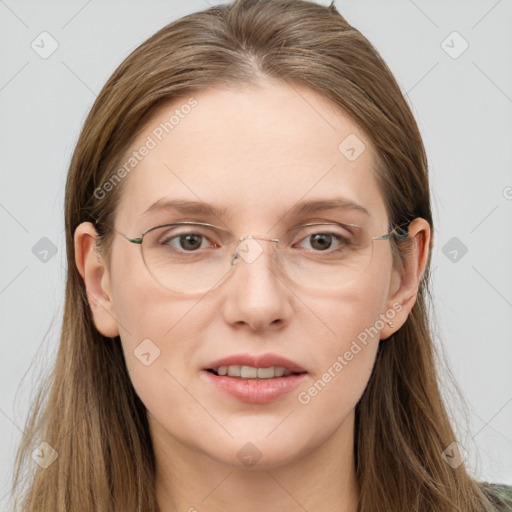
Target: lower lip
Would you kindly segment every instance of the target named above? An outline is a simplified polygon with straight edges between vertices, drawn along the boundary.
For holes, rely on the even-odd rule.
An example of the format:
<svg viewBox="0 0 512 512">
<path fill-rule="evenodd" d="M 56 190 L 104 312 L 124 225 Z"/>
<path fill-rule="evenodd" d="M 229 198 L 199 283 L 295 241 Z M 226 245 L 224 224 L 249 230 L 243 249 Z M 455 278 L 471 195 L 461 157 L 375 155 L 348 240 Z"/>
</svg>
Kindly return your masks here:
<svg viewBox="0 0 512 512">
<path fill-rule="evenodd" d="M 225 376 L 218 376 L 208 371 L 204 370 L 200 373 L 204 373 L 208 381 L 214 385 L 216 389 L 231 395 L 241 401 L 249 403 L 255 403 L 262 404 L 272 402 L 281 396 L 291 392 L 299 387 L 307 375 L 307 373 L 295 374 L 285 377 L 276 377 L 269 379 L 247 379 Z"/>
</svg>

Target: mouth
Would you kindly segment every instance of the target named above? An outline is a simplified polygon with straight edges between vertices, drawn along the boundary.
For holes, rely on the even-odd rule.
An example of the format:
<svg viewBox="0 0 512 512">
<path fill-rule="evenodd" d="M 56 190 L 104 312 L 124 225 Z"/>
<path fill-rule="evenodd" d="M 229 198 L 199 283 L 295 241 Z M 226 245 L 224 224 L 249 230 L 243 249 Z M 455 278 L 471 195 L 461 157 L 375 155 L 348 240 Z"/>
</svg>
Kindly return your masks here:
<svg viewBox="0 0 512 512">
<path fill-rule="evenodd" d="M 218 376 L 225 376 L 244 379 L 270 379 L 274 378 L 287 377 L 293 374 L 298 374 L 307 373 L 305 369 L 297 363 L 285 357 L 270 353 L 257 355 L 243 354 L 232 355 L 212 362 L 204 369 Z"/>
<path fill-rule="evenodd" d="M 231 365 L 227 366 L 226 365 L 215 368 L 208 368 L 207 371 L 217 376 L 226 376 L 234 378 L 247 379 L 272 379 L 307 373 L 306 371 L 294 372 L 282 366 L 260 367 L 259 368 L 250 366 L 240 365 Z"/>
<path fill-rule="evenodd" d="M 261 356 L 237 355 L 212 362 L 201 372 L 209 383 L 218 391 L 224 392 L 242 402 L 263 404 L 273 401 L 297 388 L 304 380 L 308 372 L 298 364 L 288 359 L 272 354 L 268 354 Z"/>
</svg>

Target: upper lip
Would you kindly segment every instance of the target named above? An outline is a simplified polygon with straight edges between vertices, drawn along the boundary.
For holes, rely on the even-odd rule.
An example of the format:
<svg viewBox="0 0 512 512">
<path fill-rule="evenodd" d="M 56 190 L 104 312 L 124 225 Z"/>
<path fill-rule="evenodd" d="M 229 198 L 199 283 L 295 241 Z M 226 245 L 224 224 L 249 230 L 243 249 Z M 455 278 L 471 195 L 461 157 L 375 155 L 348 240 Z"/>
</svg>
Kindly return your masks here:
<svg viewBox="0 0 512 512">
<path fill-rule="evenodd" d="M 216 370 L 221 366 L 235 366 L 233 365 L 248 366 L 258 368 L 282 367 L 295 373 L 302 373 L 307 371 L 297 363 L 291 360 L 276 354 L 267 353 L 265 354 L 256 355 L 244 354 L 235 354 L 211 362 L 205 369 L 211 369 Z"/>
</svg>

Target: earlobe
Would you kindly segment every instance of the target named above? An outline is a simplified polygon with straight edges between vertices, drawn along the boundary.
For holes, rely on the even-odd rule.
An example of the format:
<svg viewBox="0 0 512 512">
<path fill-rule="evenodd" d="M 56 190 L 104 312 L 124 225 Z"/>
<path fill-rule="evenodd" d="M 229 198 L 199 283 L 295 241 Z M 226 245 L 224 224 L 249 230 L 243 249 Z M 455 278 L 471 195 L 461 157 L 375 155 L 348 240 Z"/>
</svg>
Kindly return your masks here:
<svg viewBox="0 0 512 512">
<path fill-rule="evenodd" d="M 90 306 L 94 323 L 99 332 L 107 337 L 114 337 L 119 335 L 118 325 L 114 313 L 109 271 L 101 255 L 97 249 L 96 239 L 98 235 L 92 223 L 84 222 L 77 227 L 74 234 L 75 262 L 78 270 L 84 282 L 87 296 L 87 301 Z"/>
<path fill-rule="evenodd" d="M 416 218 L 409 224 L 409 237 L 412 241 L 410 248 L 406 253 L 403 267 L 400 272 L 395 271 L 393 277 L 393 282 L 390 295 L 388 299 L 388 312 L 394 311 L 392 322 L 393 326 L 387 324 L 381 331 L 380 339 L 383 340 L 389 337 L 401 327 L 405 322 L 416 301 L 419 287 L 429 257 L 431 232 L 429 223 L 424 219 L 420 218 Z"/>
</svg>

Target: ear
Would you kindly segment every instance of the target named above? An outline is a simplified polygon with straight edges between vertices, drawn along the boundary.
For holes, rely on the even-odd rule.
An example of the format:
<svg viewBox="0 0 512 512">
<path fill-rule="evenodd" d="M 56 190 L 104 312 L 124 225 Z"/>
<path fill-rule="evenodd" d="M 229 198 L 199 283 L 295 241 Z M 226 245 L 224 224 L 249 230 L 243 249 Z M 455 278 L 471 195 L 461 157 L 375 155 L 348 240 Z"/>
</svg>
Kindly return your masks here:
<svg viewBox="0 0 512 512">
<path fill-rule="evenodd" d="M 381 331 L 380 339 L 383 340 L 389 337 L 401 327 L 405 322 L 417 299 L 418 288 L 426 266 L 429 256 L 431 232 L 429 223 L 424 218 L 416 218 L 408 226 L 409 237 L 413 242 L 409 251 L 407 251 L 403 268 L 399 271 L 394 269 L 387 305 L 385 317 L 393 323 L 392 327 L 386 323 Z M 392 318 L 391 312 L 395 313 Z"/>
<path fill-rule="evenodd" d="M 103 258 L 97 248 L 97 240 L 98 234 L 92 222 L 83 222 L 76 228 L 74 236 L 75 262 L 78 270 L 85 284 L 88 302 L 90 306 L 94 323 L 99 332 L 105 336 L 112 338 L 119 335 L 118 325 L 114 313 L 109 272 Z"/>
</svg>

